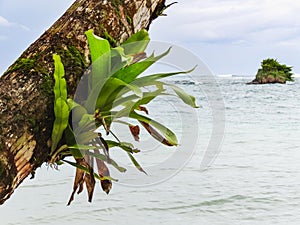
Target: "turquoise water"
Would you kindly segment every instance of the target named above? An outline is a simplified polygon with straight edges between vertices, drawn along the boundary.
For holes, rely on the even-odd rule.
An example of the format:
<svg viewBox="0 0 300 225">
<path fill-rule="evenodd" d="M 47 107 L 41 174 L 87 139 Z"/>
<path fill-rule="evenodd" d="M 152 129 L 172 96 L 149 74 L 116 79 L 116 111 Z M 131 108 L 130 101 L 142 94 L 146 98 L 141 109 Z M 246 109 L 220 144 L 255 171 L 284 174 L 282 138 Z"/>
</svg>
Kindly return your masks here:
<svg viewBox="0 0 300 225">
<path fill-rule="evenodd" d="M 210 168 L 205 171 L 200 170 L 200 163 L 209 141 L 212 130 L 212 119 L 210 105 L 200 87 L 205 84 L 180 81 L 176 82 L 195 95 L 202 108 L 198 109 L 198 142 L 191 158 L 184 167 L 174 176 L 158 184 L 138 187 L 132 187 L 115 183 L 112 191 L 108 196 L 101 191 L 99 185 L 96 189 L 93 203 L 89 204 L 86 200 L 86 192 L 76 197 L 70 208 L 66 206 L 72 188 L 74 172 L 73 168 L 62 166 L 59 171 L 49 168 L 45 165 L 37 171 L 35 180 L 26 180 L 0 210 L 1 224 L 103 224 L 162 224 L 166 225 L 199 224 L 224 225 L 265 224 L 299 224 L 300 218 L 300 107 L 300 79 L 296 79 L 295 83 L 280 85 L 249 86 L 244 83 L 250 80 L 246 78 L 217 78 L 225 105 L 226 127 L 220 153 Z M 161 107 L 153 114 L 166 115 L 165 122 L 176 128 L 171 119 L 173 113 L 167 111 L 161 103 Z M 144 152 L 145 158 L 144 165 L 156 160 L 157 151 Z M 172 157 L 174 151 L 161 150 L 162 159 Z M 146 175 L 138 175 L 139 180 Z M 115 177 L 122 176 L 114 173 Z"/>
</svg>

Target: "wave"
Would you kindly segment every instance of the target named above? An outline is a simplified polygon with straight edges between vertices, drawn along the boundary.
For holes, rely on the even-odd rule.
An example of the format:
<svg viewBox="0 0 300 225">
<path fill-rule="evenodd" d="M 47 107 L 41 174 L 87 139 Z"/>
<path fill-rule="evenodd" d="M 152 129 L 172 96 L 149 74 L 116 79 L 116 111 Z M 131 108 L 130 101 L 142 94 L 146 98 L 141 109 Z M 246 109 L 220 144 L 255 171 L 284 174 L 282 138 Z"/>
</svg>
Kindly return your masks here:
<svg viewBox="0 0 300 225">
<path fill-rule="evenodd" d="M 256 77 L 252 75 L 240 74 L 242 75 L 234 74 L 222 74 L 220 75 L 216 75 L 217 77 L 222 78 L 247 78 Z"/>
<path fill-rule="evenodd" d="M 221 75 L 216 75 L 217 77 L 224 78 L 230 78 L 234 75 L 230 74 L 219 74 Z"/>
</svg>

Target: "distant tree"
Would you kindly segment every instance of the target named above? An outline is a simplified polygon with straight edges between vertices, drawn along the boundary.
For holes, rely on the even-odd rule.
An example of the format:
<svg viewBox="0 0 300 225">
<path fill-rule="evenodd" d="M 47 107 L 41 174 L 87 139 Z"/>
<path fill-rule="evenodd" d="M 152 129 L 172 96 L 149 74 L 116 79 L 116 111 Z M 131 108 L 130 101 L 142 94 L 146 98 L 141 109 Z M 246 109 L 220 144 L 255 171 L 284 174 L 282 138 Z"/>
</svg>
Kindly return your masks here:
<svg viewBox="0 0 300 225">
<path fill-rule="evenodd" d="M 276 83 L 286 83 L 286 81 L 294 81 L 293 77 L 292 68 L 291 66 L 288 66 L 284 64 L 280 64 L 276 59 L 269 58 L 264 60 L 261 63 L 261 67 L 258 71 L 256 75 L 256 78 L 251 82 L 249 83 L 255 84 Z"/>
</svg>

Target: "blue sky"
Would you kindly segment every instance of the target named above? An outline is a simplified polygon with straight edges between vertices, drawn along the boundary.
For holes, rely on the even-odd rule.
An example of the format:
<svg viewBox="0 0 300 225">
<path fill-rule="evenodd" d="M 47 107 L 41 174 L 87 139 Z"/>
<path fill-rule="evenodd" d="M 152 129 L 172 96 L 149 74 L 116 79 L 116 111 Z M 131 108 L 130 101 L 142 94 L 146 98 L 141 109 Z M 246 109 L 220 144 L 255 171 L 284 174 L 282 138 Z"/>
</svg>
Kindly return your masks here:
<svg viewBox="0 0 300 225">
<path fill-rule="evenodd" d="M 164 41 L 183 46 L 196 54 L 207 64 L 214 74 L 237 74 L 254 75 L 263 59 L 268 57 L 277 58 L 279 62 L 293 66 L 295 73 L 300 74 L 300 1 L 290 0 L 209 0 L 203 1 L 179 0 L 179 2 L 167 10 L 168 17 L 161 17 L 152 24 L 150 34 L 153 40 Z M 45 0 L 41 1 L 33 0 L 22 1 L 18 0 L 0 0 L 0 74 L 33 42 L 72 4 L 73 0 Z"/>
</svg>

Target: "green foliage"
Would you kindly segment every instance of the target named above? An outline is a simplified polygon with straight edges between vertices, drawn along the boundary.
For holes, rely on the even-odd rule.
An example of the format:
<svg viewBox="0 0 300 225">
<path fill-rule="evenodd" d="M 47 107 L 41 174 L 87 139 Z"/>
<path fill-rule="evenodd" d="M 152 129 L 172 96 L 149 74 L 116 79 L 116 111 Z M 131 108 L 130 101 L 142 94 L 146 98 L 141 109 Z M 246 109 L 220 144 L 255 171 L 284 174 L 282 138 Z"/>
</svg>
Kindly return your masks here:
<svg viewBox="0 0 300 225">
<path fill-rule="evenodd" d="M 53 91 L 54 91 L 54 110 L 55 120 L 53 125 L 52 136 L 52 140 L 51 153 L 52 153 L 56 150 L 57 146 L 63 135 L 64 131 L 66 128 L 68 124 L 69 114 L 69 108 L 67 102 L 67 92 L 66 81 L 64 77 L 65 74 L 64 67 L 61 61 L 60 56 L 56 55 L 53 55 L 53 58 L 55 66 L 55 70 L 54 75 L 55 83 Z"/>
<path fill-rule="evenodd" d="M 146 105 L 159 96 L 173 95 L 178 97 L 187 105 L 196 108 L 195 98 L 176 86 L 159 81 L 164 78 L 176 75 L 189 73 L 193 70 L 145 75 L 141 76 L 149 67 L 169 53 L 171 48 L 156 57 L 154 53 L 147 57 L 144 52 L 150 40 L 147 30 L 142 30 L 132 36 L 120 46 L 111 48 L 109 40 L 98 37 L 90 29 L 86 34 L 90 50 L 92 65 L 91 72 L 87 77 L 86 88 L 88 97 L 79 100 L 67 99 L 67 89 L 64 77 L 64 68 L 58 55 L 53 56 L 55 66 L 54 105 L 55 121 L 53 126 L 51 154 L 53 163 L 59 161 L 67 155 L 72 155 L 76 162 L 63 161 L 76 167 L 76 176 L 74 186 L 74 190 L 69 202 L 73 200 L 74 191 L 79 187 L 81 181 L 86 183 L 90 198 L 92 196 L 94 185 L 93 178 L 99 179 L 103 189 L 107 194 L 111 187 L 111 178 L 106 164 L 110 164 L 120 172 L 127 171 L 109 156 L 110 148 L 118 148 L 124 151 L 137 169 L 142 172 L 146 173 L 133 155 L 140 152 L 132 143 L 121 141 L 111 129 L 111 123 L 120 123 L 128 126 L 135 140 L 139 140 L 140 127 L 134 123 L 140 124 L 155 139 L 167 146 L 177 146 L 178 142 L 176 136 L 169 128 L 149 117 Z M 59 143 L 64 134 L 66 144 L 56 149 Z M 114 140 L 104 137 L 99 128 L 105 131 L 105 135 L 111 135 Z M 96 160 L 98 174 L 94 173 L 92 165 Z M 68 115 L 72 115 L 72 124 L 68 124 L 71 120 Z M 127 123 L 128 119 L 135 122 Z M 94 132 L 96 128 L 98 133 Z"/>
<path fill-rule="evenodd" d="M 130 16 L 126 15 L 126 19 L 129 25 L 132 25 L 132 20 Z"/>
<path fill-rule="evenodd" d="M 288 66 L 284 64 L 281 64 L 275 59 L 268 58 L 268 59 L 263 60 L 261 64 L 261 69 L 259 69 L 256 76 L 256 80 L 260 81 L 264 80 L 267 82 L 269 79 L 273 82 L 285 83 L 287 81 L 291 81 L 295 80 L 293 78 L 292 67 Z"/>
<path fill-rule="evenodd" d="M 120 0 L 110 0 L 111 4 L 115 9 L 116 14 L 119 15 L 120 14 L 120 10 L 119 7 L 122 3 L 122 1 Z"/>
<path fill-rule="evenodd" d="M 80 68 L 87 65 L 87 63 L 84 57 L 77 48 L 71 45 L 70 45 L 64 50 L 63 54 L 65 57 L 70 59 L 68 63 L 72 63 L 72 69 Z"/>
<path fill-rule="evenodd" d="M 110 73 L 111 62 L 110 59 L 110 46 L 109 42 L 105 39 L 103 39 L 94 35 L 92 30 L 88 30 L 86 34 L 91 51 L 90 51 L 92 63 L 94 63 L 92 67 L 92 72 L 91 77 L 89 80 L 89 90 L 93 90 L 93 86 L 97 86 L 97 83 L 100 83 L 104 81 Z"/>
<path fill-rule="evenodd" d="M 28 72 L 35 67 L 36 60 L 32 59 L 25 58 L 21 58 L 17 60 L 16 63 L 15 63 L 4 73 L 6 74 L 16 71 L 20 69 L 25 70 L 23 71 Z"/>
<path fill-rule="evenodd" d="M 34 55 L 30 58 L 20 58 L 10 67 L 8 69 L 4 74 L 12 73 L 12 72 L 21 70 L 26 74 L 33 73 L 31 72 L 36 72 L 40 74 L 47 75 L 48 75 L 48 71 L 37 61 L 38 57 L 38 55 Z"/>
<path fill-rule="evenodd" d="M 143 29 L 142 30 L 134 34 L 125 41 L 121 46 L 123 48 L 126 55 L 136 54 L 139 53 L 144 52 L 150 40 L 149 34 L 148 34 L 147 30 Z"/>
<path fill-rule="evenodd" d="M 117 44 L 117 40 L 112 37 L 107 31 L 104 31 L 103 33 L 103 37 L 109 42 L 111 46 L 116 46 Z"/>
<path fill-rule="evenodd" d="M 40 88 L 42 92 L 45 96 L 51 96 L 53 93 L 53 81 L 50 75 L 48 74 L 46 74 L 42 77 L 44 78 L 44 82 L 40 85 Z"/>
</svg>

